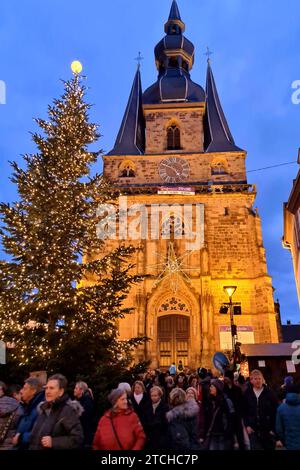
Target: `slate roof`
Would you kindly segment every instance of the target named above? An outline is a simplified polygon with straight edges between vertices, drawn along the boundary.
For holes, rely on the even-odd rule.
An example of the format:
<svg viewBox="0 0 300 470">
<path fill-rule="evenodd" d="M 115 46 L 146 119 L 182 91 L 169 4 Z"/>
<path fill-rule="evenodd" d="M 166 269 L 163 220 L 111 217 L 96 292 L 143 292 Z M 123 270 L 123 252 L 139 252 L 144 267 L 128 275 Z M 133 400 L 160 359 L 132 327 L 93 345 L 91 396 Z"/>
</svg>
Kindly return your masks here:
<svg viewBox="0 0 300 470">
<path fill-rule="evenodd" d="M 242 149 L 236 146 L 223 111 L 218 94 L 209 59 L 208 61 L 206 87 L 206 110 L 204 118 L 204 146 L 206 152 L 217 152 L 238 151 L 242 151 Z"/>
<path fill-rule="evenodd" d="M 141 78 L 139 66 L 135 75 L 130 95 L 117 138 L 113 149 L 107 155 L 136 155 L 143 154 L 145 150 L 145 124 L 142 106 L 142 93 Z"/>
</svg>

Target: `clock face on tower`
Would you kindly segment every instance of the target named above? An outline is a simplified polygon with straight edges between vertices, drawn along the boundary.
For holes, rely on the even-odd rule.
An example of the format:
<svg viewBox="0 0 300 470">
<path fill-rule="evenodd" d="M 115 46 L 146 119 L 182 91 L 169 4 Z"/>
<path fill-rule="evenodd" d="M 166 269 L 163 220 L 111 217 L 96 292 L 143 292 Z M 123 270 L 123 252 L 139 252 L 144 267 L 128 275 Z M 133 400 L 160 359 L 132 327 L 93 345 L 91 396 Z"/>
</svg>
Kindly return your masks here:
<svg viewBox="0 0 300 470">
<path fill-rule="evenodd" d="M 188 178 L 189 174 L 189 166 L 188 162 L 181 158 L 172 156 L 168 158 L 163 160 L 159 164 L 159 173 L 161 178 L 167 183 L 177 183 L 182 181 Z"/>
</svg>

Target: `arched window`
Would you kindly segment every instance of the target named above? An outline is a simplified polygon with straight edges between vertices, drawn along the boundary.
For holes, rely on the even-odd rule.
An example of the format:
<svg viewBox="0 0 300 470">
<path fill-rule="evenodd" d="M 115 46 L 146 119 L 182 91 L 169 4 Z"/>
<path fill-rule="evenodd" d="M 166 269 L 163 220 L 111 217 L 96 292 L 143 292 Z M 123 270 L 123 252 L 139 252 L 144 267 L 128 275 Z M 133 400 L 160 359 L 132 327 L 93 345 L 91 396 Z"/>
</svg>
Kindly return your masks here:
<svg viewBox="0 0 300 470">
<path fill-rule="evenodd" d="M 133 162 L 129 160 L 126 160 L 121 163 L 119 167 L 119 177 L 124 177 L 126 178 L 131 177 L 135 177 L 136 171 L 135 166 Z"/>
<path fill-rule="evenodd" d="M 180 145 L 180 131 L 179 127 L 174 124 L 174 125 L 169 126 L 167 130 L 167 149 L 170 150 L 177 150 L 181 148 Z"/>
<path fill-rule="evenodd" d="M 223 159 L 220 158 L 213 160 L 211 164 L 211 171 L 212 175 L 224 175 L 228 173 L 228 168 L 227 170 L 228 165 L 226 159 Z"/>
<path fill-rule="evenodd" d="M 168 239 L 172 241 L 176 239 L 181 239 L 185 234 L 185 230 L 184 223 L 181 218 L 177 215 L 172 215 L 162 223 L 161 232 L 161 237 L 164 239 Z"/>
<path fill-rule="evenodd" d="M 180 35 L 182 32 L 180 26 L 176 24 L 173 24 L 169 25 L 168 29 L 168 33 L 166 34 L 171 35 L 177 35 L 175 34 Z"/>
</svg>

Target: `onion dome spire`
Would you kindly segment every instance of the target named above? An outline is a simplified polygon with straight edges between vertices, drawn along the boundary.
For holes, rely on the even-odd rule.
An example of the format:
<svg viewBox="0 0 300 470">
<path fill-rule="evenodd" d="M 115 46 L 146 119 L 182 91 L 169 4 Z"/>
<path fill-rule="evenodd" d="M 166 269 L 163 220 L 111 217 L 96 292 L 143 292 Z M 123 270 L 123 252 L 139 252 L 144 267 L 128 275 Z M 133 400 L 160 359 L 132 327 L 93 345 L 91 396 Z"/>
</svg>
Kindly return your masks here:
<svg viewBox="0 0 300 470">
<path fill-rule="evenodd" d="M 190 70 L 192 69 L 194 61 L 194 44 L 183 35 L 185 29 L 185 25 L 181 18 L 178 7 L 177 2 L 173 0 L 168 20 L 165 24 L 164 28 L 166 35 L 155 47 L 155 61 L 158 72 L 158 78 L 156 82 L 144 92 L 143 100 L 144 104 L 149 104 L 173 102 L 205 102 L 205 93 L 201 86 L 193 82 L 190 77 Z"/>
</svg>

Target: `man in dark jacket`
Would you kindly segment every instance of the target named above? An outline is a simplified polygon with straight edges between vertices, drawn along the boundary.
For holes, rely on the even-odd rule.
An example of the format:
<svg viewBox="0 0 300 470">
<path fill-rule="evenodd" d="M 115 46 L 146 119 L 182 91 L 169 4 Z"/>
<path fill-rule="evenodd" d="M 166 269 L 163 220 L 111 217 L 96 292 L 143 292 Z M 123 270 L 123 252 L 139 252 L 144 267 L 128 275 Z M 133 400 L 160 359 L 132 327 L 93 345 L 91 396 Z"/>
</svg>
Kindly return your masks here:
<svg viewBox="0 0 300 470">
<path fill-rule="evenodd" d="M 83 412 L 80 417 L 80 421 L 83 429 L 84 437 L 84 446 L 87 448 L 92 447 L 93 439 L 94 435 L 96 431 L 96 426 L 94 412 L 94 401 L 88 386 L 85 382 L 80 381 L 76 383 L 74 390 L 74 397 L 80 404 L 83 408 Z"/>
<path fill-rule="evenodd" d="M 41 391 L 41 385 L 37 378 L 31 377 L 26 380 L 22 389 L 21 390 L 21 394 L 22 404 L 24 409 L 24 413 L 21 417 L 17 427 L 15 436 L 13 437 L 12 442 L 16 447 L 17 450 L 24 450 L 28 449 L 29 445 L 29 441 L 31 432 L 38 415 L 37 411 L 37 407 L 39 403 L 45 399 L 44 391 Z"/>
<path fill-rule="evenodd" d="M 81 448 L 83 443 L 83 432 L 79 417 L 83 410 L 80 404 L 75 401 L 71 401 L 65 391 L 67 387 L 67 380 L 62 374 L 56 374 L 49 378 L 45 390 L 45 395 L 46 401 L 39 404 L 38 409 L 39 416 L 36 421 L 31 434 L 29 450 L 39 450 L 50 449 L 59 450 L 63 449 L 68 450 Z"/>
<path fill-rule="evenodd" d="M 234 384 L 234 373 L 230 370 L 225 371 L 224 384 L 224 394 L 232 401 L 234 408 L 235 412 L 233 418 L 233 430 L 238 442 L 239 450 L 245 450 L 242 419 L 243 401 L 243 396 L 242 391 L 239 387 Z"/>
<path fill-rule="evenodd" d="M 287 387 L 286 392 L 286 401 L 280 405 L 277 411 L 276 424 L 276 431 L 282 443 L 283 443 L 287 450 L 300 450 L 300 388 L 299 384 L 297 385 L 291 385 Z"/>
<path fill-rule="evenodd" d="M 266 450 L 275 448 L 276 440 L 275 428 L 276 414 L 278 402 L 274 394 L 264 383 L 264 379 L 260 370 L 253 370 L 250 375 L 250 384 L 244 394 L 243 401 L 243 416 L 244 422 L 250 441 L 251 450 L 258 450 L 262 449 Z"/>
</svg>

